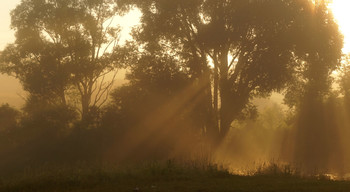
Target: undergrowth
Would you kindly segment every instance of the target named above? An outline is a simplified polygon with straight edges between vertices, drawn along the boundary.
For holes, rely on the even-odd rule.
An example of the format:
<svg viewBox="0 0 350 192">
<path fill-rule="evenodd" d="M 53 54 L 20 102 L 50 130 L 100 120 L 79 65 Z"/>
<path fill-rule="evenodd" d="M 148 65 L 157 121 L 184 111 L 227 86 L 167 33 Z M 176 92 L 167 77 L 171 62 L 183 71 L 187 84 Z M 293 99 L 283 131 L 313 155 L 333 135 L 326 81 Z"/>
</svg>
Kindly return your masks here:
<svg viewBox="0 0 350 192">
<path fill-rule="evenodd" d="M 39 191 L 129 191 L 137 190 L 142 191 L 248 191 L 315 191 L 319 192 L 324 191 L 350 191 L 350 183 L 345 181 L 332 181 L 325 177 L 310 177 L 306 178 L 295 168 L 289 165 L 280 165 L 276 163 L 263 164 L 249 175 L 239 176 L 229 172 L 229 169 L 221 164 L 215 163 L 208 161 L 183 161 L 171 159 L 166 161 L 151 161 L 135 164 L 126 165 L 94 163 L 80 163 L 65 165 L 43 165 L 39 167 L 28 168 L 22 172 L 14 174 L 10 176 L 3 176 L 0 180 L 0 191 L 12 191 L 16 192 Z"/>
</svg>

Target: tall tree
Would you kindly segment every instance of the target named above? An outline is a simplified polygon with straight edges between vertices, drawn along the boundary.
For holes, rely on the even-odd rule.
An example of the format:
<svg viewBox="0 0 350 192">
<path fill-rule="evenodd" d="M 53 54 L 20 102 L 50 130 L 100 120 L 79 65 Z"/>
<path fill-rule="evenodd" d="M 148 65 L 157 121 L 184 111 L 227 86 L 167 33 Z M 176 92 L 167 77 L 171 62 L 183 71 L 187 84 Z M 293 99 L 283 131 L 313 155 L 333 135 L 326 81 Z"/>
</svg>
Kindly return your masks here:
<svg viewBox="0 0 350 192">
<path fill-rule="evenodd" d="M 286 87 L 300 71 L 308 71 L 312 68 L 321 69 L 325 68 L 325 73 L 335 66 L 339 57 L 342 39 L 333 18 L 330 13 L 325 10 L 324 2 L 315 3 L 307 0 L 253 1 L 241 0 L 189 0 L 168 1 L 164 0 L 134 0 L 132 1 L 118 1 L 130 5 L 136 5 L 143 13 L 141 21 L 142 25 L 137 31 L 135 38 L 145 49 L 152 49 L 157 46 L 163 48 L 165 54 L 169 54 L 185 63 L 190 72 L 189 76 L 196 82 L 196 80 L 203 81 L 199 85 L 207 84 L 206 89 L 198 89 L 203 94 L 207 95 L 203 111 L 209 121 L 203 125 L 203 130 L 217 141 L 221 141 L 226 135 L 230 128 L 231 122 L 245 114 L 251 114 L 254 110 L 250 102 L 254 96 L 265 96 L 274 91 L 279 91 Z M 314 62 L 313 57 L 317 57 L 319 62 Z"/>
<path fill-rule="evenodd" d="M 342 151 L 342 147 L 340 140 L 340 128 L 335 124 L 336 115 L 333 115 L 335 106 L 335 100 L 331 90 L 333 82 L 332 73 L 340 65 L 343 42 L 343 38 L 333 17 L 329 13 L 327 5 L 323 0 L 315 3 L 314 7 L 307 17 L 304 18 L 303 25 L 300 25 L 305 37 L 298 44 L 296 61 L 299 63 L 299 67 L 294 70 L 293 77 L 293 81 L 289 82 L 285 93 L 285 103 L 294 110 L 296 117 L 295 121 L 296 141 L 293 161 L 301 162 L 304 170 L 305 171 L 313 174 L 317 171 L 322 172 L 335 167 L 330 167 L 332 157 L 337 157 L 339 167 L 341 167 L 343 162 Z"/>
<path fill-rule="evenodd" d="M 34 96 L 50 102 L 66 105 L 71 98 L 68 93 L 73 91 L 78 92 L 80 107 L 82 118 L 85 121 L 93 108 L 99 108 L 106 100 L 113 81 L 106 81 L 105 75 L 114 70 L 114 62 L 111 61 L 109 51 L 117 45 L 119 28 L 113 25 L 113 18 L 116 13 L 114 4 L 112 0 L 75 0 L 71 1 L 59 0 L 23 0 L 11 13 L 11 26 L 16 32 L 16 39 L 15 43 L 7 46 L 1 54 L 1 71 L 15 76 L 21 81 L 24 89 Z"/>
</svg>

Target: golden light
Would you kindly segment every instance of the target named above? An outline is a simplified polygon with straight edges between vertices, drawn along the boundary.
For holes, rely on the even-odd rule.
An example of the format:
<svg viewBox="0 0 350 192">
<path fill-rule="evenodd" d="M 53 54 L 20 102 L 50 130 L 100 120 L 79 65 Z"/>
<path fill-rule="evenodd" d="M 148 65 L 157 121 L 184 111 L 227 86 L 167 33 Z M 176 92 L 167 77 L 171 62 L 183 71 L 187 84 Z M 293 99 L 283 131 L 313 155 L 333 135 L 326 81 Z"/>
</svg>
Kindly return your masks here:
<svg viewBox="0 0 350 192">
<path fill-rule="evenodd" d="M 350 1 L 348 0 L 333 0 L 333 1 L 330 5 L 331 11 L 332 9 L 333 14 L 339 25 L 340 29 L 344 36 L 344 45 L 343 52 L 345 53 L 349 53 L 350 51 L 350 21 L 349 23 L 350 15 Z"/>
</svg>

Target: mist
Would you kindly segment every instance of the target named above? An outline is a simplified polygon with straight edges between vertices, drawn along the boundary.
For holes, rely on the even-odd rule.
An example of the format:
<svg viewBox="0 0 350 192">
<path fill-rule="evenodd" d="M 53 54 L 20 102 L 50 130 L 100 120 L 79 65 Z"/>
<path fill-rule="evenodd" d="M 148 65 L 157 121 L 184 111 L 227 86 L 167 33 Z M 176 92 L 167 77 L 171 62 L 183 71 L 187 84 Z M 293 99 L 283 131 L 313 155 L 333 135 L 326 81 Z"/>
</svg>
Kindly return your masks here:
<svg viewBox="0 0 350 192">
<path fill-rule="evenodd" d="M 111 1 L 107 0 L 66 2 L 57 0 L 43 1 L 28 0 L 20 3 L 11 13 L 11 26 L 15 31 L 16 40 L 0 51 L 0 72 L 18 80 L 24 91 L 24 104 L 20 108 L 6 104 L 13 101 L 0 101 L 0 176 L 14 175 L 29 169 L 45 165 L 74 167 L 78 164 L 118 165 L 122 167 L 149 162 L 195 162 L 221 164 L 232 174 L 249 175 L 268 170 L 270 166 L 277 166 L 277 171 L 287 171 L 306 176 L 328 174 L 340 179 L 350 179 L 350 83 L 349 56 L 342 54 L 343 36 L 325 1 L 292 0 L 276 1 L 221 1 L 217 0 L 197 1 Z M 136 10 L 141 22 L 131 31 L 129 40 L 121 39 L 122 28 L 112 20 Z M 4 97 L 11 87 L 7 87 L 0 95 Z"/>
</svg>

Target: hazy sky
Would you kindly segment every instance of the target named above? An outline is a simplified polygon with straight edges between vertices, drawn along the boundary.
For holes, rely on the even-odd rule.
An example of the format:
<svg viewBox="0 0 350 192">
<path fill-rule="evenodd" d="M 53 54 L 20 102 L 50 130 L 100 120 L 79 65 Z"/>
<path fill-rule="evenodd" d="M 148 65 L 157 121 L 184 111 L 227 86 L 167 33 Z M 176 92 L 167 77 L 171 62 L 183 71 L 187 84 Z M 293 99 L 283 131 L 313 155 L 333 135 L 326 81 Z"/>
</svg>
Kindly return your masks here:
<svg viewBox="0 0 350 192">
<path fill-rule="evenodd" d="M 24 92 L 23 92 L 19 83 L 16 79 L 3 75 L 0 74 L 0 105 L 4 103 L 8 103 L 13 106 L 20 107 L 24 102 L 20 95 L 24 96 Z M 10 10 L 14 9 L 16 5 L 21 1 L 19 0 L 0 0 L 0 50 L 2 50 L 6 45 L 6 44 L 10 43 L 14 41 L 14 33 L 10 28 Z"/>
<path fill-rule="evenodd" d="M 0 24 L 1 22 L 0 29 L 0 48 L 1 50 L 5 47 L 7 43 L 15 41 L 14 40 L 13 30 L 12 32 L 10 29 L 10 10 L 14 9 L 16 5 L 21 1 L 19 0 L 1 0 L 0 3 Z"/>
<path fill-rule="evenodd" d="M 11 105 L 19 108 L 24 102 L 23 98 L 25 94 L 22 90 L 19 83 L 16 79 L 4 75 L 0 75 L 0 105 L 3 103 L 8 103 Z M 14 9 L 16 5 L 20 3 L 20 0 L 0 0 L 0 50 L 2 50 L 8 43 L 12 43 L 14 40 L 14 32 L 10 28 L 10 10 Z M 345 46 L 343 50 L 345 52 L 350 52 L 350 24 L 349 20 L 350 16 L 350 0 L 333 0 L 333 4 L 331 7 L 343 33 L 345 37 Z M 122 19 L 115 19 L 116 21 L 120 21 L 119 24 L 125 27 L 123 38 L 128 38 L 128 35 L 126 35 L 130 29 L 130 27 L 138 23 L 138 19 L 141 14 L 137 12 L 135 12 L 126 16 Z"/>
<path fill-rule="evenodd" d="M 350 21 L 349 23 L 350 15 L 350 0 L 333 0 L 333 2 L 330 6 L 330 7 L 333 11 L 333 13 L 340 27 L 340 29 L 344 35 L 344 45 L 343 52 L 349 53 L 350 51 Z"/>
</svg>

